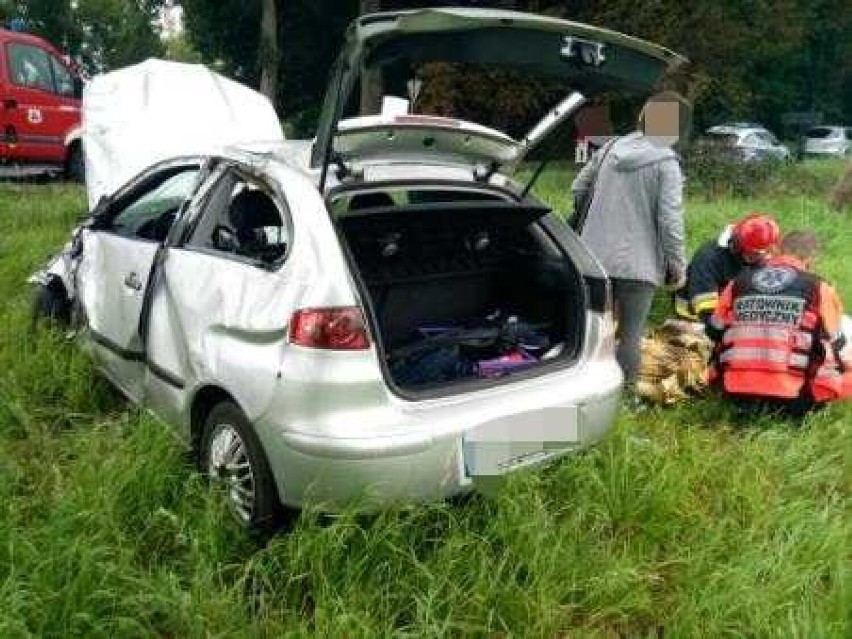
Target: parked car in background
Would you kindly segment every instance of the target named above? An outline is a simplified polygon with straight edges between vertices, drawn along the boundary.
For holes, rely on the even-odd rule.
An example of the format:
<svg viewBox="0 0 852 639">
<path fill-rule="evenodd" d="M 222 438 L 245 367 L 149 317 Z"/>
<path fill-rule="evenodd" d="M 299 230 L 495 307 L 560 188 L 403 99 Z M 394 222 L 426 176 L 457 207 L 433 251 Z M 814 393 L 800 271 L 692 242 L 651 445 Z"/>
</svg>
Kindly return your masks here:
<svg viewBox="0 0 852 639">
<path fill-rule="evenodd" d="M 811 155 L 827 155 L 842 158 L 852 153 L 852 128 L 835 125 L 826 125 L 810 128 L 805 134 L 805 153 Z"/>
<path fill-rule="evenodd" d="M 81 114 L 82 78 L 72 64 L 49 42 L 30 34 L 0 28 L 0 163 L 24 166 L 30 171 L 60 172 L 73 179 L 83 180 L 84 168 L 81 141 Z"/>
<path fill-rule="evenodd" d="M 184 429 L 206 474 L 226 485 L 232 510 L 245 526 L 261 525 L 273 517 L 281 504 L 298 507 L 311 498 L 327 505 L 355 498 L 429 500 L 472 490 L 480 480 L 553 460 L 593 444 L 609 430 L 617 413 L 623 377 L 615 358 L 614 328 L 607 276 L 577 234 L 511 174 L 525 156 L 590 98 L 617 87 L 647 95 L 683 58 L 661 47 L 607 30 L 542 16 L 486 9 L 431 9 L 364 16 L 354 22 L 335 68 L 310 156 L 284 142 L 279 150 L 237 147 L 199 155 L 188 137 L 183 156 L 157 162 L 115 192 L 94 195 L 99 204 L 63 252 L 35 277 L 41 314 L 71 318 L 103 372 L 131 398 Z M 403 70 L 437 61 L 543 72 L 571 91 L 521 141 L 491 127 L 457 119 L 409 112 L 345 113 L 361 74 L 395 63 Z M 158 143 L 156 135 L 128 136 L 116 129 L 103 157 L 140 156 L 139 146 Z M 206 110 L 210 95 L 167 95 Z M 215 127 L 204 142 L 225 133 Z"/>
<path fill-rule="evenodd" d="M 712 134 L 721 133 L 730 133 L 745 129 L 751 129 L 769 131 L 763 125 L 753 122 L 737 121 L 720 124 L 710 127 L 706 132 Z"/>
<path fill-rule="evenodd" d="M 707 138 L 711 146 L 717 148 L 723 153 L 734 159 L 746 162 L 757 162 L 771 160 L 789 160 L 791 156 L 790 149 L 779 141 L 773 134 L 763 127 L 752 127 L 724 125 L 708 128 Z"/>
</svg>

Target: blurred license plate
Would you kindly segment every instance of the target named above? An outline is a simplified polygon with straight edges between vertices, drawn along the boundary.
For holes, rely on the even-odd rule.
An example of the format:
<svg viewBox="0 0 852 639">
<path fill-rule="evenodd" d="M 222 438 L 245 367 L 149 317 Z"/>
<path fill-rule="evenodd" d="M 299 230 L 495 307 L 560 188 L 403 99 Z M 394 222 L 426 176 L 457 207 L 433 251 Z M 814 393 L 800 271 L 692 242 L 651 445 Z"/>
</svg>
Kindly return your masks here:
<svg viewBox="0 0 852 639">
<path fill-rule="evenodd" d="M 580 442 L 578 418 L 579 413 L 576 405 L 537 410 L 496 420 L 479 425 L 465 434 L 463 448 L 466 473 L 469 477 L 500 475 L 522 467 L 539 464 L 570 449 L 578 448 Z"/>
</svg>

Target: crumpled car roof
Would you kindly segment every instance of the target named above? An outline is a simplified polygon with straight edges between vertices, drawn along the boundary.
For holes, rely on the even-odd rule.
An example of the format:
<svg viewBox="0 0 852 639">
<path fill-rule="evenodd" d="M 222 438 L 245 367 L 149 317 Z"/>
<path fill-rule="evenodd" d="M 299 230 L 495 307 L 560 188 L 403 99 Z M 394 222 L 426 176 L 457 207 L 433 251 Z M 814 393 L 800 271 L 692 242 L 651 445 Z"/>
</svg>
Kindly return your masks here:
<svg viewBox="0 0 852 639">
<path fill-rule="evenodd" d="M 94 206 L 102 196 L 111 194 L 148 166 L 172 157 L 206 155 L 231 144 L 278 143 L 285 141 L 281 125 L 272 105 L 266 97 L 250 88 L 226 78 L 201 65 L 150 59 L 144 62 L 95 77 L 85 87 L 83 99 L 83 142 L 86 161 L 86 181 L 90 206 Z"/>
</svg>

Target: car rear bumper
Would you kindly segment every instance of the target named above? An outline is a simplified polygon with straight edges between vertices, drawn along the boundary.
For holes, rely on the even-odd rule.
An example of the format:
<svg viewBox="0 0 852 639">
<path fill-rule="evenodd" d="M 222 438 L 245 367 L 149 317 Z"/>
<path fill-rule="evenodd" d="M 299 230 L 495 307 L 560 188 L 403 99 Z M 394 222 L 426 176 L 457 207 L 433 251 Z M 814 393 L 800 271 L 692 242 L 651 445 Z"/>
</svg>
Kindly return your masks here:
<svg viewBox="0 0 852 639">
<path fill-rule="evenodd" d="M 622 378 L 615 361 L 585 365 L 583 377 L 594 382 L 581 383 L 569 372 L 516 389 L 509 385 L 486 401 L 439 402 L 413 411 L 393 401 L 377 413 L 394 413 L 396 422 L 393 434 L 342 437 L 323 433 L 322 429 L 294 428 L 290 425 L 264 422 L 257 425 L 284 503 L 299 507 L 308 500 L 332 508 L 344 502 L 362 499 L 372 502 L 433 500 L 468 491 L 479 476 L 502 475 L 517 469 L 540 464 L 584 448 L 600 439 L 610 429 L 618 409 Z M 352 431 L 367 431 L 371 425 L 358 422 L 358 414 L 349 416 L 359 426 Z"/>
</svg>

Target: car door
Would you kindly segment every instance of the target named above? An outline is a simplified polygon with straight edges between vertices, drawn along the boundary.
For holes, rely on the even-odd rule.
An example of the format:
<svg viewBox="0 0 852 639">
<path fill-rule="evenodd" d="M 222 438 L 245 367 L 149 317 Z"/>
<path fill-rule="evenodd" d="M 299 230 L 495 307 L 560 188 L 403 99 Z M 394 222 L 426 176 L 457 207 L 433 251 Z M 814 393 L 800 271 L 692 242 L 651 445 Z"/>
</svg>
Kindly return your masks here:
<svg viewBox="0 0 852 639">
<path fill-rule="evenodd" d="M 10 158 L 29 161 L 64 162 L 66 152 L 65 137 L 69 130 L 79 122 L 79 103 L 75 98 L 75 83 L 69 70 L 47 50 L 34 44 L 11 41 L 6 46 L 8 81 L 13 89 L 13 97 L 7 100 L 6 131 L 16 141 L 9 148 Z"/>
<path fill-rule="evenodd" d="M 99 210 L 82 234 L 82 251 L 77 272 L 77 292 L 94 356 L 106 374 L 133 400 L 141 401 L 145 356 L 139 332 L 140 318 L 149 277 L 156 257 L 184 205 L 196 190 L 201 169 L 201 160 L 194 159 L 174 162 L 159 166 L 140 177 Z"/>
<path fill-rule="evenodd" d="M 143 319 L 147 365 L 145 403 L 168 421 L 180 422 L 184 400 L 202 383 L 214 383 L 232 393 L 246 410 L 261 401 L 257 398 L 270 394 L 280 362 L 285 326 L 291 314 L 293 290 L 287 287 L 292 261 L 285 261 L 291 249 L 292 227 L 285 201 L 267 183 L 241 173 L 234 165 L 225 162 L 203 185 L 162 252 L 151 288 L 150 304 Z"/>
</svg>

